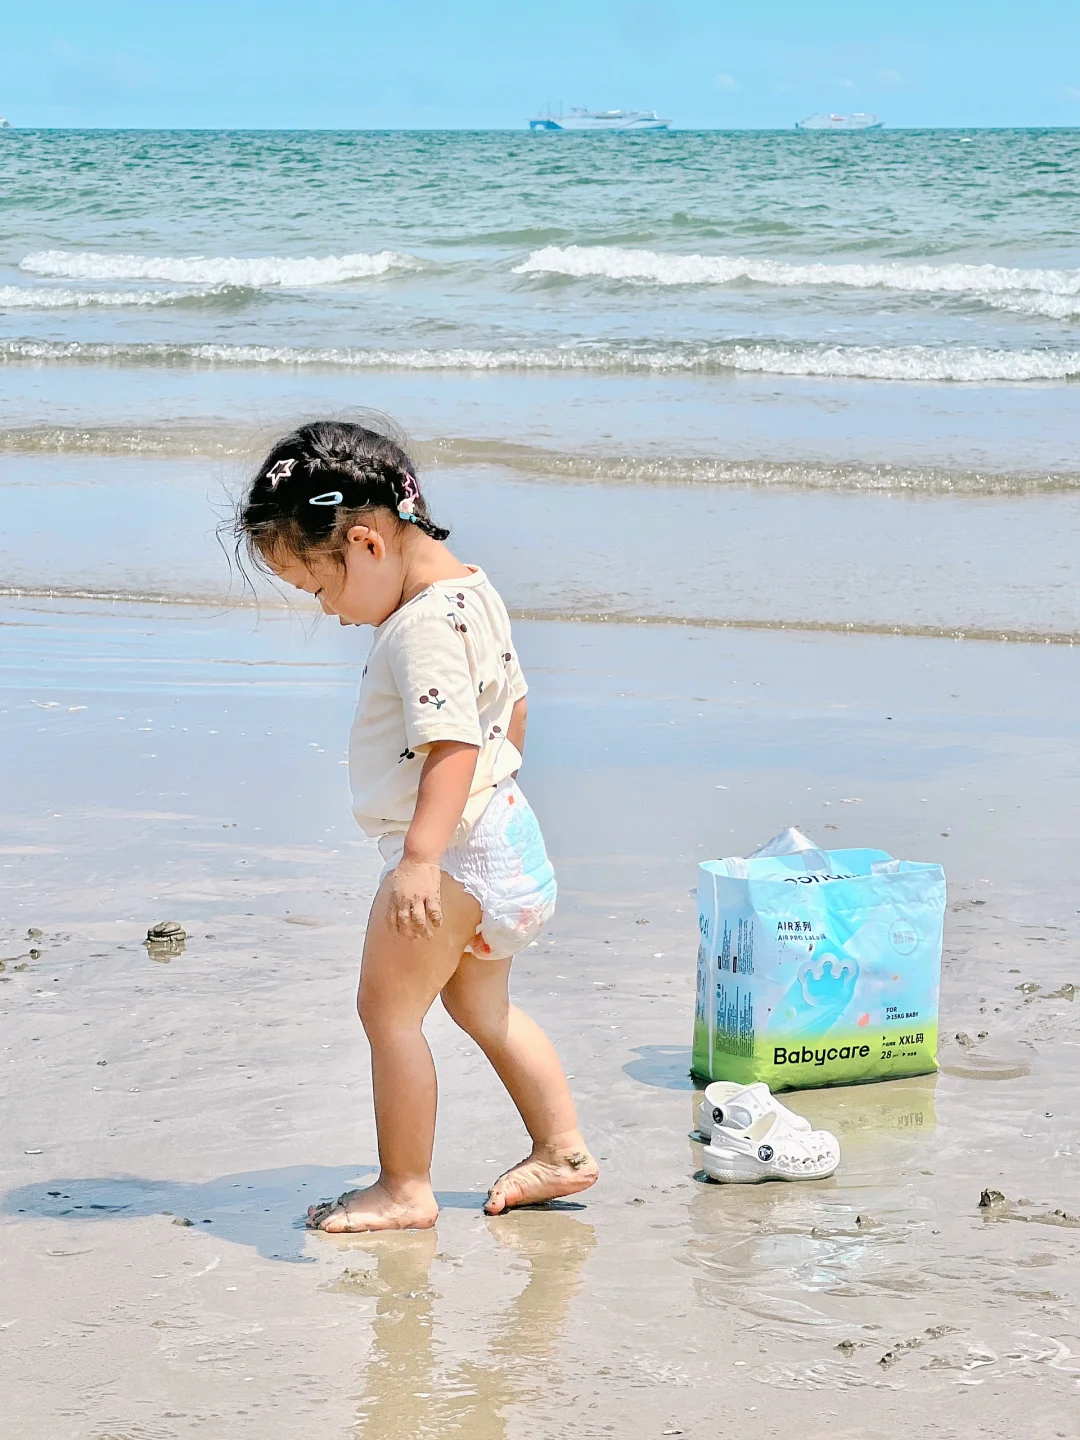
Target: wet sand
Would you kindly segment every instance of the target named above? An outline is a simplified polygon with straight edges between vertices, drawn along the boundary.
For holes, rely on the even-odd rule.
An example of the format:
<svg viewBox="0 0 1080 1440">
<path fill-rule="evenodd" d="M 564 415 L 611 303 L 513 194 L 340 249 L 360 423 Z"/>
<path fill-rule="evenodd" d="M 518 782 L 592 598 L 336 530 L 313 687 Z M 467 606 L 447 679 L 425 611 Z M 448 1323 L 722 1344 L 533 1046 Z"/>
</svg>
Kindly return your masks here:
<svg viewBox="0 0 1080 1440">
<path fill-rule="evenodd" d="M 375 1156 L 366 1049 L 351 1007 L 358 955 L 378 858 L 349 818 L 343 752 L 365 640 L 283 614 L 5 600 L 0 609 L 4 702 L 2 1054 L 7 1076 L 0 1140 L 0 1323 L 6 1440 L 169 1440 L 173 1437 L 485 1437 L 726 1434 L 866 1440 L 913 1436 L 1073 1436 L 1080 1383 L 1080 1126 L 1076 854 L 1080 785 L 1075 746 L 1078 657 L 1074 647 L 610 625 L 521 623 L 516 630 L 534 692 L 525 786 L 546 828 L 563 887 L 551 932 L 516 965 L 516 996 L 557 1038 L 605 1174 L 583 1201 L 488 1221 L 479 1208 L 489 1180 L 526 1148 L 520 1125 L 474 1047 L 438 1012 L 428 1025 L 443 1088 L 434 1178 L 444 1207 L 436 1234 L 331 1238 L 301 1228 L 306 1204 L 373 1174 Z M 873 843 L 908 858 L 944 861 L 950 881 L 939 1076 L 893 1084 L 797 1094 L 790 1103 L 843 1138 L 843 1168 L 821 1185 L 723 1188 L 699 1180 L 688 1064 L 694 988 L 696 860 L 745 851 L 789 823 L 833 844 Z M 190 934 L 181 953 L 154 957 L 140 944 L 151 921 L 176 918 Z M 1010 1202 L 979 1209 L 986 1187 Z"/>
<path fill-rule="evenodd" d="M 635 477 L 649 460 L 580 457 L 580 473 L 551 473 L 559 457 L 524 450 L 519 469 L 509 465 L 505 446 L 486 458 L 435 452 L 424 482 L 436 517 L 453 521 L 453 544 L 460 553 L 480 556 L 513 613 L 547 619 L 618 618 L 992 638 L 1080 641 L 1080 592 L 1073 577 L 1080 540 L 1080 488 L 997 491 L 983 476 L 978 494 L 861 489 L 836 466 L 824 466 L 815 489 L 800 466 L 783 482 L 714 462 L 715 470 L 668 483 L 662 469 L 644 482 Z M 215 524 L 231 515 L 230 498 L 241 490 L 248 466 L 240 459 L 0 453 L 0 499 L 5 521 L 0 541 L 0 594 L 54 587 L 62 592 L 227 604 L 244 593 L 214 537 Z M 56 505 L 63 505 L 66 526 L 56 527 Z"/>
</svg>

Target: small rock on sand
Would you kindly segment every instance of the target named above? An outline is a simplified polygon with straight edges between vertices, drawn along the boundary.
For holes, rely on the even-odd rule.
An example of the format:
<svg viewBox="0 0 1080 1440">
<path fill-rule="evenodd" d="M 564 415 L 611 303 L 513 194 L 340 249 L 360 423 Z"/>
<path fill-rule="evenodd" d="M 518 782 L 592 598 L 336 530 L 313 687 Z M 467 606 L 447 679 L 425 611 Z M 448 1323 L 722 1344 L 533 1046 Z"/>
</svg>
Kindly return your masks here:
<svg viewBox="0 0 1080 1440">
<path fill-rule="evenodd" d="M 178 942 L 186 939 L 187 935 L 180 923 L 174 920 L 170 920 L 156 923 L 150 927 L 147 933 L 147 940 L 161 942 Z"/>
<path fill-rule="evenodd" d="M 1059 999 L 1063 998 L 1072 1001 L 1080 991 L 1080 987 L 1070 982 L 1066 982 L 1055 991 L 1045 993 L 1042 998 L 1049 999 Z"/>
<path fill-rule="evenodd" d="M 991 1209 L 1006 1203 L 1006 1198 L 1003 1193 L 995 1189 L 985 1188 L 982 1192 L 978 1204 L 981 1209 Z"/>
<path fill-rule="evenodd" d="M 149 928 L 144 944 L 151 959 L 167 964 L 175 956 L 182 955 L 188 935 L 179 922 L 171 920 L 156 923 Z"/>
</svg>

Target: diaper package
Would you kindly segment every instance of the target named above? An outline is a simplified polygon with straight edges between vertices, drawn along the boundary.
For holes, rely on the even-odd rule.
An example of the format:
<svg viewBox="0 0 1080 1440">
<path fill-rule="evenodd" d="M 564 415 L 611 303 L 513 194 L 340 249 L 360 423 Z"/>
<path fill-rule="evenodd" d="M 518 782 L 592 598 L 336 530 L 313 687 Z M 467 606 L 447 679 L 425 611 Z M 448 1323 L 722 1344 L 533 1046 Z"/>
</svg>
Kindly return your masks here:
<svg viewBox="0 0 1080 1440">
<path fill-rule="evenodd" d="M 938 1003 L 946 886 L 941 866 L 893 860 L 886 852 L 864 849 L 821 851 L 797 831 L 790 829 L 750 856 L 700 864 L 698 898 L 700 936 L 692 1071 L 703 1079 L 767 1083 L 773 1091 L 898 1078 L 936 1070 Z"/>
</svg>

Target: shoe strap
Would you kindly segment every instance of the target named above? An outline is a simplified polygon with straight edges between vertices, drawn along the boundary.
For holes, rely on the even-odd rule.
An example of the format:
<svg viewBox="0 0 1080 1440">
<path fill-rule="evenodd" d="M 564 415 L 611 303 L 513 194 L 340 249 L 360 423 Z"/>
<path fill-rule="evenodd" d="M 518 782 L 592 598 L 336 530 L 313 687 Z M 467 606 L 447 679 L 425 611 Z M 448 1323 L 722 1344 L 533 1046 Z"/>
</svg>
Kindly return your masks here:
<svg viewBox="0 0 1080 1440">
<path fill-rule="evenodd" d="M 775 1111 L 771 1094 L 763 1082 L 757 1082 L 744 1088 L 728 1098 L 719 1108 L 723 1114 L 723 1119 L 719 1123 L 721 1128 L 740 1131 L 748 1129 L 763 1117 Z"/>
</svg>

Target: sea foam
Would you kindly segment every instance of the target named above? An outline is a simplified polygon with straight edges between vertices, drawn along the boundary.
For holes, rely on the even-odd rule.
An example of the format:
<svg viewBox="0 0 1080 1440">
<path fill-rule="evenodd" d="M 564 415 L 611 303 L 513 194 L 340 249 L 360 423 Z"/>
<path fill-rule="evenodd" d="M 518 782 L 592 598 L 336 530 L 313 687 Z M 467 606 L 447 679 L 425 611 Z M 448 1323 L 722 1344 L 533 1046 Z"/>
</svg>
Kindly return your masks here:
<svg viewBox="0 0 1080 1440">
<path fill-rule="evenodd" d="M 0 309 L 64 309 L 96 307 L 115 308 L 171 305 L 180 303 L 189 304 L 194 300 L 243 294 L 236 286 L 217 286 L 186 290 L 114 291 L 95 291 L 56 287 L 0 286 Z"/>
<path fill-rule="evenodd" d="M 795 287 L 882 289 L 912 293 L 966 294 L 975 297 L 1009 295 L 1080 296 L 1080 269 L 1027 269 L 992 265 L 903 263 L 796 263 L 776 260 L 670 253 L 614 247 L 549 246 L 534 252 L 512 272 L 521 275 L 559 275 L 576 278 L 596 277 L 620 281 L 666 285 L 724 285 L 745 281 L 763 285 Z"/>
<path fill-rule="evenodd" d="M 422 267 L 422 262 L 409 255 L 387 250 L 372 254 L 362 252 L 338 257 L 161 257 L 54 250 L 31 253 L 24 257 L 19 267 L 24 272 L 50 278 L 97 281 L 131 281 L 144 280 L 196 285 L 224 285 L 253 288 L 284 287 L 305 288 L 340 284 L 359 279 L 375 278 L 397 271 L 413 271 Z"/>
<path fill-rule="evenodd" d="M 442 350 L 408 349 L 401 350 L 214 343 L 122 343 L 20 339 L 0 340 L 0 363 L 24 361 L 118 365 L 172 366 L 317 367 L 379 371 L 552 371 L 609 374 L 721 374 L 736 372 L 802 377 L 869 379 L 914 382 L 1023 382 L 1080 378 L 1080 349 L 1013 349 L 970 346 L 906 346 L 886 347 L 737 341 L 708 345 L 674 344 L 660 347 L 594 346 L 495 350 L 462 348 Z"/>
</svg>

